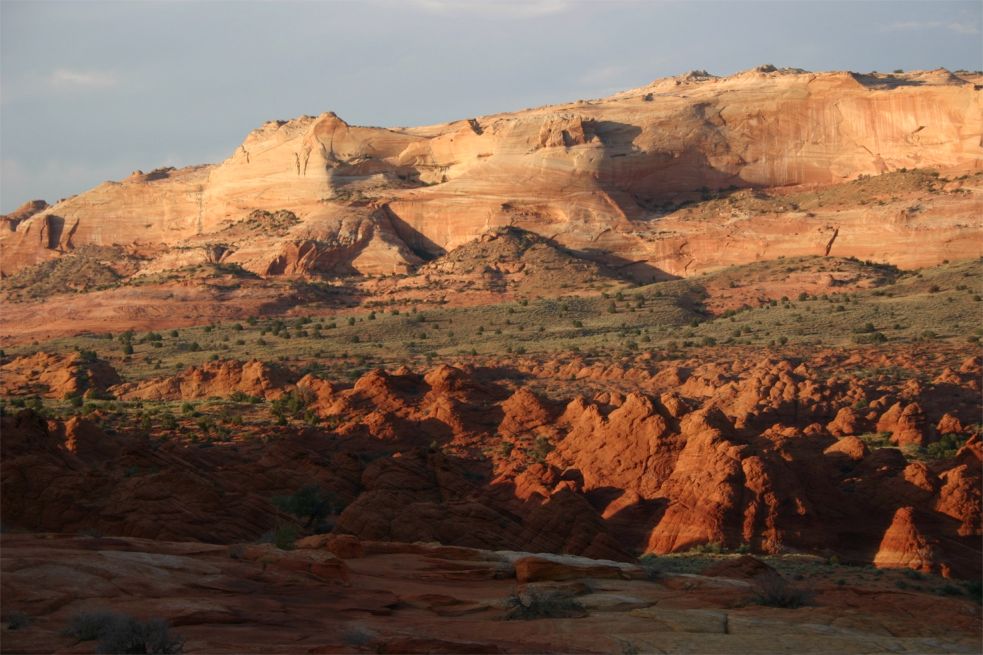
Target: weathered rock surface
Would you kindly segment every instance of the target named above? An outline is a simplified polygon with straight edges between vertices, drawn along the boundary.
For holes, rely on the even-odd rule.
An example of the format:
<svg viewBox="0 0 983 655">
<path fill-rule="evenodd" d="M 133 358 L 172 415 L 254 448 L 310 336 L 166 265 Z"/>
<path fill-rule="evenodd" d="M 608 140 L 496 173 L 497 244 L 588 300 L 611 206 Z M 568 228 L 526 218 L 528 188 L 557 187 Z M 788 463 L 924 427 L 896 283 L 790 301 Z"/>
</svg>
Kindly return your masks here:
<svg viewBox="0 0 983 655">
<path fill-rule="evenodd" d="M 897 652 L 970 653 L 978 651 L 980 611 L 973 601 L 902 591 L 886 586 L 861 591 L 822 584 L 811 607 L 796 610 L 762 607 L 748 602 L 749 588 L 702 586 L 715 580 L 698 576 L 669 576 L 663 581 L 574 578 L 564 583 L 563 597 L 576 603 L 568 610 L 550 609 L 546 619 L 502 621 L 513 597 L 556 599 L 559 592 L 528 583 L 517 593 L 515 577 L 463 579 L 453 574 L 459 559 L 431 545 L 365 544 L 365 557 L 342 562 L 320 549 L 279 550 L 271 546 L 212 546 L 198 543 L 6 533 L 0 539 L 0 579 L 6 616 L 19 612 L 28 619 L 27 625 L 4 629 L 4 649 L 13 652 L 92 651 L 96 644 L 64 635 L 65 626 L 80 612 L 108 611 L 167 622 L 184 643 L 185 652 L 255 653 L 476 653 L 668 651 L 676 652 L 841 653 Z M 468 557 L 502 564 L 503 554 L 477 550 Z"/>
<path fill-rule="evenodd" d="M 41 351 L 33 355 L 14 358 L 0 366 L 0 394 L 7 396 L 28 395 L 37 395 L 50 398 L 61 399 L 69 396 L 98 395 L 106 392 L 109 387 L 119 384 L 121 380 L 116 370 L 104 360 L 78 353 L 67 355 L 57 355 Z"/>
<path fill-rule="evenodd" d="M 247 362 L 228 360 L 209 362 L 199 367 L 192 367 L 175 376 L 140 384 L 124 384 L 113 387 L 112 391 L 118 398 L 126 400 L 171 400 L 194 399 L 213 396 L 226 397 L 236 392 L 257 398 L 276 398 L 283 394 L 285 387 L 294 381 L 294 377 L 286 370 L 279 366 L 253 359 Z"/>
<path fill-rule="evenodd" d="M 372 370 L 348 386 L 309 375 L 300 380 L 287 370 L 257 362 L 216 361 L 171 377 L 110 388 L 121 398 L 147 399 L 304 397 L 305 413 L 321 417 L 331 428 L 242 423 L 203 444 L 179 427 L 114 424 L 113 435 L 103 428 L 110 420 L 102 411 L 64 421 L 45 421 L 29 410 L 3 416 L 2 468 L 5 525 L 40 530 L 96 530 L 112 534 L 225 543 L 258 537 L 287 522 L 313 528 L 273 507 L 271 499 L 315 484 L 331 495 L 324 531 L 387 542 L 433 542 L 473 548 L 561 553 L 628 562 L 640 553 L 674 553 L 709 544 L 775 554 L 792 549 L 836 554 L 846 561 L 918 568 L 960 577 L 978 575 L 981 504 L 979 439 L 972 436 L 953 458 L 910 460 L 898 447 L 872 447 L 856 436 L 837 438 L 822 429 L 858 396 L 909 397 L 910 412 L 892 403 L 884 416 L 908 416 L 919 430 L 942 419 L 972 421 L 974 391 L 957 391 L 977 374 L 950 372 L 951 382 L 920 385 L 916 397 L 903 379 L 817 378 L 810 372 L 832 355 L 818 352 L 809 361 L 768 358 L 636 365 L 629 394 L 614 391 L 621 372 L 610 367 L 595 373 L 574 360 L 555 366 L 538 363 L 530 383 L 518 382 L 513 369 L 438 366 L 425 372 Z M 558 380 L 570 380 L 580 392 L 591 379 L 607 390 L 588 400 L 582 395 L 563 401 Z M 552 380 L 554 398 L 532 391 L 536 375 Z M 321 547 L 341 557 L 358 557 L 341 542 Z M 931 371 L 931 357 L 905 364 Z M 469 576 L 496 575 L 478 566 Z M 262 403 L 242 403 L 265 413 Z"/>
<path fill-rule="evenodd" d="M 135 173 L 121 182 L 110 182 L 46 208 L 34 204 L 6 217 L 0 235 L 4 275 L 86 245 L 139 244 L 156 252 L 148 272 L 210 261 L 238 264 L 260 275 L 399 273 L 478 238 L 490 227 L 512 225 L 530 230 L 573 250 L 591 251 L 601 263 L 627 265 L 637 276 L 687 275 L 710 268 L 783 255 L 822 254 L 834 240 L 833 252 L 910 266 L 975 255 L 979 185 L 973 179 L 943 186 L 932 213 L 918 210 L 912 203 L 853 207 L 848 211 L 802 211 L 791 201 L 774 213 L 747 212 L 727 205 L 709 222 L 683 212 L 664 215 L 673 202 L 732 187 L 762 188 L 830 184 L 904 168 L 929 167 L 972 172 L 983 167 L 981 92 L 973 81 L 940 70 L 891 76 L 757 69 L 725 78 L 677 76 L 606 98 L 481 117 L 436 126 L 391 129 L 351 126 L 332 112 L 267 123 L 252 132 L 222 164 Z M 290 212 L 298 221 L 272 224 L 252 212 Z M 917 237 L 920 248 L 904 247 Z"/>
</svg>

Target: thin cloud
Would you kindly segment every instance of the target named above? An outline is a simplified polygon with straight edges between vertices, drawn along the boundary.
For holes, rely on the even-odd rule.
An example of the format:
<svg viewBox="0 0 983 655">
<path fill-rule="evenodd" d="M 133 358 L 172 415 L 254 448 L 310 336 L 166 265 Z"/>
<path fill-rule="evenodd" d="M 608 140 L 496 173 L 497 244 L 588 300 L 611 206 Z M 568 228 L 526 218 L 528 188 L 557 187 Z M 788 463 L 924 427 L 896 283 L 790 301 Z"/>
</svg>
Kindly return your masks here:
<svg viewBox="0 0 983 655">
<path fill-rule="evenodd" d="M 429 12 L 446 14 L 455 13 L 472 13 L 509 18 L 534 18 L 563 12 L 570 8 L 571 3 L 567 0 L 536 0 L 514 1 L 470 0 L 412 0 L 412 4 Z"/>
<path fill-rule="evenodd" d="M 881 27 L 880 31 L 885 32 L 920 31 L 926 30 L 945 29 L 961 35 L 973 35 L 981 33 L 979 29 L 976 25 L 954 21 L 899 21 Z"/>
<path fill-rule="evenodd" d="M 73 88 L 94 89 L 115 87 L 118 83 L 118 79 L 111 73 L 103 71 L 82 71 L 67 69 L 58 69 L 51 74 L 48 79 L 51 86 L 58 88 Z"/>
</svg>

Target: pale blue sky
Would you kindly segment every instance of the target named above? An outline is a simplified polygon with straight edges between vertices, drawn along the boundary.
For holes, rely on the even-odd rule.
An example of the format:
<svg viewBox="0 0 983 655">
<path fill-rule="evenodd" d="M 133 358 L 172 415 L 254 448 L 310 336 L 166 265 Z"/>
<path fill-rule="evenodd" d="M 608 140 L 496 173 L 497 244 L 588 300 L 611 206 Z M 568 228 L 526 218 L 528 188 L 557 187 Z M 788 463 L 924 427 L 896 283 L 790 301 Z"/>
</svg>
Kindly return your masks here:
<svg viewBox="0 0 983 655">
<path fill-rule="evenodd" d="M 388 126 L 426 124 L 550 103 L 605 95 L 695 68 L 726 75 L 764 63 L 818 70 L 983 69 L 983 5 L 980 1 L 860 2 L 655 2 L 547 0 L 516 2 L 425 0 L 338 2 L 58 2 L 1 0 L 0 17 L 0 211 L 9 211 L 31 197 L 53 201 L 138 169 L 219 161 L 232 152 L 248 131 L 267 121 L 332 110 L 351 123 Z"/>
</svg>

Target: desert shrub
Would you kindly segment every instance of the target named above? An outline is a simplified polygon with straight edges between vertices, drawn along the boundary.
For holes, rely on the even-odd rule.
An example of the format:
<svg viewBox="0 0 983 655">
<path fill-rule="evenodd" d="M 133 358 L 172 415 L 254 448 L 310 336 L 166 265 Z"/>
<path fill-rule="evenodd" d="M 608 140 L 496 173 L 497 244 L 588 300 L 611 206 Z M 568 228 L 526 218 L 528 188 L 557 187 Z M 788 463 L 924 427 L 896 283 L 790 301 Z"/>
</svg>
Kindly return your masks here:
<svg viewBox="0 0 983 655">
<path fill-rule="evenodd" d="M 378 634 L 371 630 L 361 625 L 354 624 L 346 627 L 342 630 L 341 637 L 342 643 L 361 649 L 370 645 L 378 639 Z"/>
<path fill-rule="evenodd" d="M 164 654 L 181 653 L 183 649 L 183 641 L 179 636 L 171 634 L 165 620 L 153 619 L 143 622 L 125 614 L 105 611 L 79 613 L 72 618 L 63 633 L 80 641 L 98 640 L 96 653 L 133 653 Z"/>
<path fill-rule="evenodd" d="M 153 619 L 143 622 L 128 616 L 123 616 L 110 623 L 98 638 L 96 653 L 116 654 L 121 653 L 174 654 L 183 652 L 183 639 L 170 633 L 168 623 L 161 619 Z"/>
<path fill-rule="evenodd" d="M 314 399 L 313 391 L 308 388 L 299 388 L 282 396 L 271 403 L 271 412 L 279 419 L 284 420 L 288 417 L 297 418 L 303 417 L 306 412 L 308 407 Z"/>
<path fill-rule="evenodd" d="M 285 512 L 305 520 L 308 527 L 323 519 L 329 514 L 335 511 L 338 504 L 334 495 L 316 485 L 307 485 L 290 496 L 276 496 L 271 500 L 275 506 Z"/>
<path fill-rule="evenodd" d="M 663 571 L 657 556 L 648 554 L 639 558 L 639 561 L 648 579 L 654 581 L 661 579 L 663 575 Z"/>
<path fill-rule="evenodd" d="M 110 623 L 122 617 L 120 615 L 106 611 L 98 612 L 85 612 L 74 615 L 63 632 L 64 635 L 76 638 L 80 641 L 89 641 L 97 639 Z"/>
<path fill-rule="evenodd" d="M 983 582 L 977 580 L 965 582 L 964 586 L 966 594 L 977 603 L 983 604 Z"/>
<path fill-rule="evenodd" d="M 877 433 L 867 433 L 857 436 L 860 440 L 864 441 L 868 448 L 875 449 L 889 447 L 892 445 L 890 439 L 891 433 L 887 432 L 881 432 Z"/>
<path fill-rule="evenodd" d="M 29 625 L 31 621 L 29 616 L 25 613 L 20 611 L 13 611 L 5 615 L 4 621 L 8 630 L 17 630 L 25 628 Z"/>
<path fill-rule="evenodd" d="M 956 434 L 944 434 L 938 441 L 928 445 L 925 450 L 925 455 L 931 459 L 949 459 L 955 456 L 958 451 L 966 441 L 966 438 Z"/>
<path fill-rule="evenodd" d="M 282 550 L 292 550 L 298 536 L 298 532 L 296 527 L 292 525 L 285 525 L 277 528 L 273 533 L 272 542 L 276 547 Z"/>
<path fill-rule="evenodd" d="M 751 599 L 754 603 L 766 606 L 792 609 L 801 607 L 812 602 L 813 593 L 791 585 L 779 578 L 764 580 L 760 585 L 757 594 Z"/>
<path fill-rule="evenodd" d="M 888 342 L 888 338 L 882 332 L 874 332 L 871 334 L 858 334 L 854 336 L 853 341 L 858 344 L 876 344 Z"/>
<path fill-rule="evenodd" d="M 540 463 L 544 462 L 547 455 L 554 450 L 554 446 L 550 440 L 544 436 L 540 436 L 535 441 L 530 453 L 533 460 Z"/>
<path fill-rule="evenodd" d="M 98 357 L 97 353 L 93 350 L 77 348 L 77 351 L 82 361 L 91 363 L 96 361 Z"/>
<path fill-rule="evenodd" d="M 568 595 L 554 591 L 540 591 L 536 590 L 520 594 L 514 591 L 506 600 L 506 620 L 530 620 L 548 618 L 576 618 L 586 615 L 583 607 L 573 598 Z"/>
</svg>

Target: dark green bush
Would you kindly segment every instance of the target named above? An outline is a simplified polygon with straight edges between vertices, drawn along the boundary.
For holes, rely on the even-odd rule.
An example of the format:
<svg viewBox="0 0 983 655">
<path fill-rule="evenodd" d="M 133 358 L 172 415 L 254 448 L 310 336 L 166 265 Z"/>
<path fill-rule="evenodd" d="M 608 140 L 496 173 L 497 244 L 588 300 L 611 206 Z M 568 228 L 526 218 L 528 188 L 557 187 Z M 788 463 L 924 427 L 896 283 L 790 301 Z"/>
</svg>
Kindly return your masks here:
<svg viewBox="0 0 983 655">
<path fill-rule="evenodd" d="M 814 596 L 812 592 L 790 585 L 783 579 L 777 578 L 763 581 L 760 585 L 758 592 L 752 599 L 754 603 L 766 606 L 793 609 L 810 604 Z"/>
<path fill-rule="evenodd" d="M 584 608 L 575 599 L 564 593 L 553 591 L 543 591 L 535 590 L 520 594 L 514 591 L 506 600 L 506 620 L 529 620 L 555 618 L 578 618 L 586 615 Z"/>
<path fill-rule="evenodd" d="M 309 527 L 324 519 L 327 515 L 336 511 L 339 504 L 333 494 L 315 485 L 307 485 L 290 496 L 275 496 L 272 500 L 273 504 L 281 510 L 306 521 L 306 526 Z"/>
<path fill-rule="evenodd" d="M 26 613 L 18 611 L 12 611 L 5 615 L 4 619 L 7 629 L 12 631 L 26 628 L 31 622 L 30 618 Z"/>
</svg>

